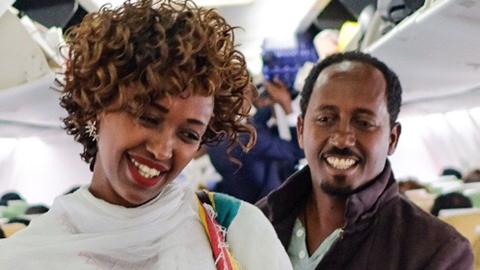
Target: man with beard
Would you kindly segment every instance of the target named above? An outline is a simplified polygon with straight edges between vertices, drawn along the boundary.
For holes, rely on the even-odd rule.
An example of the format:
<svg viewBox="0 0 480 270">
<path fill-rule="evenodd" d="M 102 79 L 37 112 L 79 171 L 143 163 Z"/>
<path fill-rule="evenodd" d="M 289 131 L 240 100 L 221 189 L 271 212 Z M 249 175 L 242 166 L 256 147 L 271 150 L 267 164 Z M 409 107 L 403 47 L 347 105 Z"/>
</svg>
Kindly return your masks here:
<svg viewBox="0 0 480 270">
<path fill-rule="evenodd" d="M 328 57 L 314 67 L 306 80 L 301 99 L 301 113 L 297 127 L 299 144 L 304 150 L 309 165 L 287 179 L 283 185 L 257 203 L 272 223 L 290 257 L 295 269 L 368 270 L 460 269 L 465 270 L 473 269 L 473 257 L 470 245 L 455 229 L 423 211 L 399 195 L 398 188 L 387 157 L 395 151 L 402 128 L 397 120 L 401 102 L 401 87 L 397 76 L 384 63 L 369 55 L 357 52 L 349 52 Z"/>
</svg>

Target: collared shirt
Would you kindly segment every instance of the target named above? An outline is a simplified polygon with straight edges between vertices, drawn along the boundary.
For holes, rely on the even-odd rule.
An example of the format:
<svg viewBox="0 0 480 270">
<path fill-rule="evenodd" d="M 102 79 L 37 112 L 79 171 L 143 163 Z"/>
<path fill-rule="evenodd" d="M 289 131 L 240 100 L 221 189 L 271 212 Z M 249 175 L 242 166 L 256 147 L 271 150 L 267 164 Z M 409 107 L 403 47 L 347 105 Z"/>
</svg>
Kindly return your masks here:
<svg viewBox="0 0 480 270">
<path fill-rule="evenodd" d="M 315 251 L 311 256 L 309 256 L 306 243 L 306 230 L 301 221 L 297 218 L 294 225 L 293 231 L 288 249 L 288 254 L 292 263 L 294 270 L 314 270 L 319 263 L 332 246 L 340 237 L 343 232 L 342 228 L 339 228 L 332 232 L 321 244 Z"/>
</svg>

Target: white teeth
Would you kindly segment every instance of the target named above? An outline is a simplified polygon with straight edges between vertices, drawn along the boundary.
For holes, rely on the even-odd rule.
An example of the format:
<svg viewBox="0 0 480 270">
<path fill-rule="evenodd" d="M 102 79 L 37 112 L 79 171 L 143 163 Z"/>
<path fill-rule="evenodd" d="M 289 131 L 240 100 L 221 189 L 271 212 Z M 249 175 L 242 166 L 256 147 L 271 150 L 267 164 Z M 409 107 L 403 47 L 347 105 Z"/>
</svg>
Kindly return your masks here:
<svg viewBox="0 0 480 270">
<path fill-rule="evenodd" d="M 132 158 L 130 158 L 132 162 L 139 170 L 138 170 L 140 174 L 141 175 L 146 178 L 152 178 L 160 175 L 161 172 L 153 168 L 151 168 L 143 164 L 141 164 L 134 159 Z"/>
<path fill-rule="evenodd" d="M 356 160 L 354 159 L 346 158 L 328 157 L 326 159 L 328 164 L 332 166 L 333 168 L 341 170 L 345 170 L 348 169 L 353 166 L 356 162 Z"/>
</svg>

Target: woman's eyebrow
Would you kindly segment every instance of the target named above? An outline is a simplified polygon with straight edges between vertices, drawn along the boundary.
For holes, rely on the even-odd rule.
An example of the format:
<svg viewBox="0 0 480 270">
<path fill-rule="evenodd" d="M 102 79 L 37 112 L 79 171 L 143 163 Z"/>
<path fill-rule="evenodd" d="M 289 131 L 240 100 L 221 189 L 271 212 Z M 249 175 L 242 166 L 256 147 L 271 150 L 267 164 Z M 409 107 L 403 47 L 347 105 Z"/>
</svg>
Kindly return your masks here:
<svg viewBox="0 0 480 270">
<path fill-rule="evenodd" d="M 190 119 L 187 119 L 187 122 L 190 124 L 205 126 L 207 125 L 207 124 L 200 120 L 192 118 L 188 118 Z"/>
<path fill-rule="evenodd" d="M 163 113 L 168 113 L 169 111 L 170 110 L 166 107 L 160 104 L 156 103 L 152 103 L 152 106 L 158 110 Z"/>
</svg>

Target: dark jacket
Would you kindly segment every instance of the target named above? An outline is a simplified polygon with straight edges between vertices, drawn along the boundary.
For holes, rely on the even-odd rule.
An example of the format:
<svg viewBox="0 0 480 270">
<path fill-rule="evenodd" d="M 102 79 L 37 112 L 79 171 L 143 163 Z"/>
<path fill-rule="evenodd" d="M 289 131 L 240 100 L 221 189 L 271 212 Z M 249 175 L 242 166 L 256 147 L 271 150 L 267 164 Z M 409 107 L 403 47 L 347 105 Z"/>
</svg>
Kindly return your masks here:
<svg viewBox="0 0 480 270">
<path fill-rule="evenodd" d="M 207 149 L 211 161 L 217 172 L 222 176 L 222 180 L 212 189 L 216 192 L 225 193 L 246 201 L 252 203 L 254 203 L 275 189 L 278 188 L 287 177 L 294 172 L 298 160 L 304 157 L 303 152 L 298 145 L 295 128 L 291 128 L 292 140 L 288 141 L 281 139 L 276 132 L 277 128 L 270 128 L 265 124 L 270 117 L 271 111 L 267 109 L 263 109 L 258 111 L 253 120 L 253 124 L 257 131 L 257 141 L 255 145 L 248 153 L 244 153 L 240 147 L 234 148 L 230 155 L 241 162 L 241 166 L 231 161 L 226 153 L 229 146 L 227 141 L 222 142 L 218 145 Z"/>
<path fill-rule="evenodd" d="M 473 269 L 473 255 L 469 242 L 452 227 L 425 212 L 406 199 L 399 195 L 398 187 L 387 161 L 384 170 L 370 185 L 347 199 L 346 222 L 342 236 L 336 241 L 315 269 L 342 270 L 354 269 L 359 270 L 394 270 L 441 270 L 445 269 L 468 270 Z M 272 223 L 284 247 L 288 249 L 294 223 L 312 190 L 310 171 L 308 166 L 293 175 L 278 189 L 257 203 L 262 210 Z"/>
</svg>

